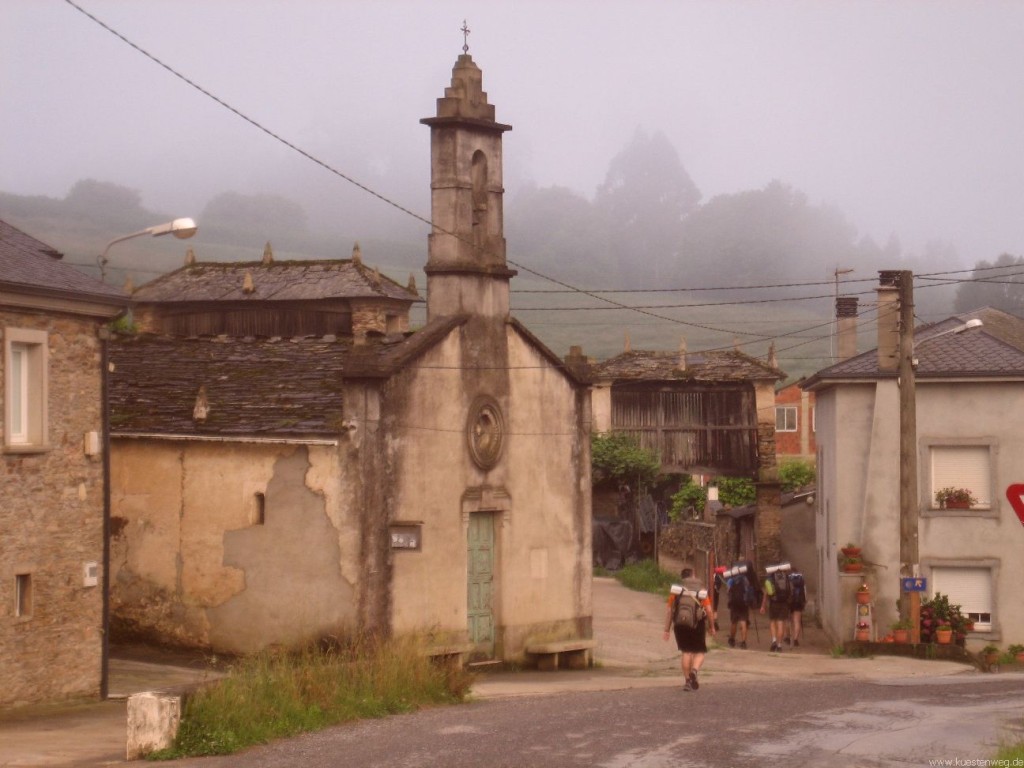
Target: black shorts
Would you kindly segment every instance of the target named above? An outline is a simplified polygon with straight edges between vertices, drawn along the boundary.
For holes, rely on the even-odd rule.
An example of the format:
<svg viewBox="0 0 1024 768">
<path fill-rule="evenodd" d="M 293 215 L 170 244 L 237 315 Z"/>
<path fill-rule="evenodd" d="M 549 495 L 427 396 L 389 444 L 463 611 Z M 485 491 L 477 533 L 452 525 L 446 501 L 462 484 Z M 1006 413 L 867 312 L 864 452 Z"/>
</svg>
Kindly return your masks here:
<svg viewBox="0 0 1024 768">
<path fill-rule="evenodd" d="M 782 621 L 790 619 L 790 608 L 788 603 L 782 603 L 769 601 L 768 612 L 769 620 L 776 621 Z"/>
<path fill-rule="evenodd" d="M 730 606 L 730 623 L 735 624 L 741 622 L 749 623 L 750 619 L 749 614 L 749 607 L 744 605 L 742 606 L 734 607 Z"/>
<path fill-rule="evenodd" d="M 684 653 L 707 653 L 706 636 L 706 627 L 705 620 L 702 620 L 695 629 L 678 625 L 674 625 L 674 633 L 678 650 Z"/>
</svg>

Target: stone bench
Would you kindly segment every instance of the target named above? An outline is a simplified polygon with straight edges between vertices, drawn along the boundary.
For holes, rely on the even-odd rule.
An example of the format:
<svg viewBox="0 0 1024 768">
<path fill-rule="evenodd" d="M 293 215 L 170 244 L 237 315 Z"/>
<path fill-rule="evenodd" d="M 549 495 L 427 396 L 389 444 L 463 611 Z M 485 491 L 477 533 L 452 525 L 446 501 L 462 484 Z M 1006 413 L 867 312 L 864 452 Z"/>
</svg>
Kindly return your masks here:
<svg viewBox="0 0 1024 768">
<path fill-rule="evenodd" d="M 528 656 L 536 657 L 537 669 L 544 671 L 553 671 L 558 669 L 560 658 L 564 658 L 566 665 L 571 669 L 585 669 L 592 665 L 592 650 L 598 645 L 595 639 L 572 639 L 547 642 L 527 643 L 525 650 Z"/>
<path fill-rule="evenodd" d="M 449 644 L 429 646 L 422 652 L 433 661 L 445 664 L 456 664 L 464 667 L 466 659 L 475 646 L 471 643 L 453 643 Z"/>
</svg>

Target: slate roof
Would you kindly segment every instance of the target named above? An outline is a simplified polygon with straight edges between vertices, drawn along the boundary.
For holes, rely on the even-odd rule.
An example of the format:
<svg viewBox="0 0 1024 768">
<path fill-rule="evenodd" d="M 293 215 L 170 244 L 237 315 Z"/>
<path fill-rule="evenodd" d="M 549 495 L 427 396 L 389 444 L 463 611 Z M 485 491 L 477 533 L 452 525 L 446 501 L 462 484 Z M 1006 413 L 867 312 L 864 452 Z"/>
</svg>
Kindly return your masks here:
<svg viewBox="0 0 1024 768">
<path fill-rule="evenodd" d="M 415 293 L 361 263 L 350 260 L 323 260 L 319 261 L 284 261 L 265 263 L 261 261 L 228 263 L 199 263 L 188 265 L 143 285 L 135 290 L 131 298 L 138 303 L 154 303 L 220 301 L 290 301 L 365 298 L 390 298 L 409 302 L 422 301 Z M 247 273 L 251 275 L 254 291 L 246 292 L 243 288 Z"/>
<path fill-rule="evenodd" d="M 760 380 L 777 380 L 785 378 L 784 373 L 744 353 L 733 350 L 690 352 L 686 354 L 685 370 L 679 370 L 679 353 L 637 350 L 622 353 L 592 367 L 592 379 L 597 380 L 636 381 L 669 381 L 730 382 Z"/>
<path fill-rule="evenodd" d="M 388 377 L 404 367 L 465 321 L 463 316 L 435 320 L 416 333 L 387 336 L 371 334 L 366 344 L 356 345 L 351 337 L 257 338 L 217 337 L 187 338 L 150 334 L 114 337 L 108 349 L 113 370 L 110 376 L 111 433 L 119 436 L 140 435 L 291 437 L 337 435 L 344 430 L 343 386 L 346 379 Z M 204 387 L 209 410 L 204 422 L 192 418 L 200 387 Z"/>
<path fill-rule="evenodd" d="M 53 248 L 0 219 L 0 288 L 5 291 L 55 295 L 75 299 L 87 299 L 122 305 L 127 303 L 127 295 L 119 288 L 105 284 L 83 273 L 62 261 L 62 254 Z"/>
<path fill-rule="evenodd" d="M 914 356 L 917 360 L 915 375 L 916 379 L 967 378 L 999 378 L 1024 376 L 1024 319 L 993 308 L 983 308 L 915 329 Z M 808 378 L 802 386 L 807 390 L 832 380 L 868 380 L 895 377 L 898 372 L 883 372 L 878 369 L 877 350 L 871 350 L 819 371 Z M 982 320 L 983 326 L 956 333 L 948 332 L 975 318 Z"/>
</svg>

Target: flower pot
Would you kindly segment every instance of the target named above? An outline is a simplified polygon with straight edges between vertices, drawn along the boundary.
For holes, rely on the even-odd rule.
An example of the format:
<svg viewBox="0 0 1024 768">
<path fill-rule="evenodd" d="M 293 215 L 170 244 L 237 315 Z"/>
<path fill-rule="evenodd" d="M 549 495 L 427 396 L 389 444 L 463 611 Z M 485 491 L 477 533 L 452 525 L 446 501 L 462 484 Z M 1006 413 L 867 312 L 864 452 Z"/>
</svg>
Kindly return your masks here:
<svg viewBox="0 0 1024 768">
<path fill-rule="evenodd" d="M 1000 653 L 999 655 L 998 651 L 993 653 L 988 653 L 984 655 L 983 660 L 985 664 L 990 666 L 995 664 L 998 662 Z"/>
<path fill-rule="evenodd" d="M 861 547 L 841 547 L 841 552 L 844 556 L 849 557 L 859 557 L 861 552 Z"/>
<path fill-rule="evenodd" d="M 863 563 L 859 562 L 853 563 L 845 563 L 843 566 L 843 572 L 848 573 L 860 573 L 863 569 Z"/>
<path fill-rule="evenodd" d="M 950 644 L 952 640 L 952 629 L 935 629 L 935 636 L 937 644 Z"/>
<path fill-rule="evenodd" d="M 894 629 L 893 632 L 894 641 L 897 643 L 910 643 L 910 629 Z"/>
<path fill-rule="evenodd" d="M 1020 652 L 1015 655 L 1016 662 L 1019 663 L 1024 663 L 1024 652 Z"/>
<path fill-rule="evenodd" d="M 870 592 L 864 591 L 859 591 L 855 593 L 856 595 L 856 600 L 857 604 L 869 604 L 871 600 Z"/>
<path fill-rule="evenodd" d="M 944 504 L 944 508 L 949 509 L 970 509 L 972 504 L 968 501 L 957 501 L 947 500 Z"/>
<path fill-rule="evenodd" d="M 861 642 L 866 642 L 870 641 L 870 630 L 861 630 L 859 629 L 855 631 L 855 640 Z"/>
</svg>

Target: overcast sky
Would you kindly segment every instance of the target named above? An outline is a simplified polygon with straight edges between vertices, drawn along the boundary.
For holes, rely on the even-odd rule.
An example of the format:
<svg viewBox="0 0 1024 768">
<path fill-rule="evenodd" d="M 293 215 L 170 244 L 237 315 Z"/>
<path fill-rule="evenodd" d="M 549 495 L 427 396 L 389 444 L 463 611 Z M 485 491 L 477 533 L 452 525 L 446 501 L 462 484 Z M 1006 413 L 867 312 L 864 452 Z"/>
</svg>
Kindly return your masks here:
<svg viewBox="0 0 1024 768">
<path fill-rule="evenodd" d="M 120 33 L 247 115 L 343 172 L 428 215 L 429 130 L 417 121 L 432 114 L 463 44 L 462 19 L 470 26 L 469 46 L 499 120 L 515 127 L 505 138 L 506 188 L 510 196 L 526 182 L 570 187 L 591 198 L 614 156 L 639 128 L 667 135 L 705 199 L 781 180 L 805 192 L 813 203 L 834 203 L 860 231 L 882 243 L 894 232 L 909 251 L 932 239 L 951 241 L 968 265 L 1006 252 L 1024 255 L 1024 2 L 834 2 L 681 2 L 482 2 L 294 0 L 74 0 Z M 215 193 L 231 190 L 336 201 L 340 218 L 356 190 L 270 138 L 149 60 L 62 0 L 2 0 L 0 15 L 0 191 L 63 197 L 77 179 L 90 177 L 139 189 L 146 207 L 176 216 L 195 215 Z"/>
</svg>

